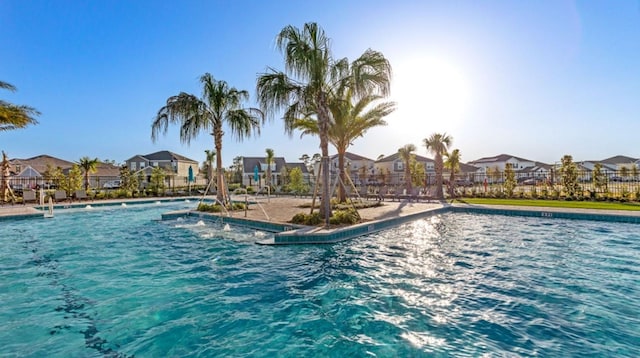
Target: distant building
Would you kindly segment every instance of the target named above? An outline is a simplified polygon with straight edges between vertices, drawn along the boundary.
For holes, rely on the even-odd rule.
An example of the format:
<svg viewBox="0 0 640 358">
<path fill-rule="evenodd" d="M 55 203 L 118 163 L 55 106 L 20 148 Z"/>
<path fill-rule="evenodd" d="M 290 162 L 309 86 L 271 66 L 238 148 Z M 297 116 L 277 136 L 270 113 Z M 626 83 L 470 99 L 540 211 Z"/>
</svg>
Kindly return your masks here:
<svg viewBox="0 0 640 358">
<path fill-rule="evenodd" d="M 349 152 L 345 152 L 344 159 L 345 171 L 349 176 L 352 182 L 356 185 L 367 184 L 370 180 L 374 180 L 375 172 L 374 160 Z M 330 157 L 330 170 L 332 178 L 336 178 L 339 173 L 339 158 L 338 153 Z M 349 182 L 344 184 L 349 185 Z"/>
<path fill-rule="evenodd" d="M 375 174 L 375 179 L 377 184 L 396 185 L 405 185 L 405 164 L 398 152 L 393 154 L 379 159 L 374 162 Z M 423 164 L 425 168 L 425 181 L 427 185 L 435 183 L 435 161 L 432 159 L 418 155 L 414 155 L 417 162 Z"/>
<path fill-rule="evenodd" d="M 242 185 L 246 187 L 262 188 L 267 184 L 266 179 L 266 175 L 268 166 L 266 162 L 266 157 L 262 156 L 263 157 L 242 157 L 242 162 L 241 166 L 242 170 Z M 271 185 L 278 187 L 284 184 L 282 176 L 283 172 L 283 169 L 290 170 L 294 168 L 299 168 L 302 172 L 305 182 L 309 183 L 311 178 L 309 171 L 304 163 L 287 163 L 284 157 L 274 157 L 271 166 Z"/>
<path fill-rule="evenodd" d="M 167 176 L 167 186 L 181 186 L 188 185 L 189 168 L 191 168 L 195 180 L 199 172 L 199 163 L 194 160 L 170 151 L 160 151 L 144 155 L 136 155 L 126 160 L 125 164 L 133 173 L 142 174 L 144 180 L 143 185 L 150 182 L 152 172 L 155 167 L 164 169 Z M 201 184 L 205 179 L 199 178 L 197 183 Z"/>
</svg>

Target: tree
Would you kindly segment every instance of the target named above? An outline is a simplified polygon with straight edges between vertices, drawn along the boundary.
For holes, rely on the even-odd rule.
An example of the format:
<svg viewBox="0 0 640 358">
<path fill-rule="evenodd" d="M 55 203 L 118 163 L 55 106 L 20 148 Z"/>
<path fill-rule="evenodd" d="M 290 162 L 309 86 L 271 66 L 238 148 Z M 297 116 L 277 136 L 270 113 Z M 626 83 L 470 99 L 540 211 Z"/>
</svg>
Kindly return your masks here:
<svg viewBox="0 0 640 358">
<path fill-rule="evenodd" d="M 443 187 L 442 189 L 443 181 L 443 155 L 448 152 L 448 147 L 450 146 L 453 139 L 445 133 L 444 134 L 434 133 L 430 137 L 423 140 L 423 143 L 427 150 L 431 152 L 434 156 L 436 177 L 436 190 L 435 194 L 437 199 L 444 200 Z"/>
<path fill-rule="evenodd" d="M 331 214 L 330 197 L 329 154 L 328 156 L 329 129 L 332 124 L 332 117 L 328 101 L 338 88 L 350 87 L 354 92 L 354 97 L 358 97 L 363 93 L 371 94 L 376 92 L 385 97 L 390 91 L 391 66 L 381 53 L 369 49 L 350 65 L 346 58 L 335 60 L 331 52 L 329 39 L 322 28 L 315 23 L 306 23 L 302 29 L 291 26 L 284 27 L 276 38 L 276 45 L 285 57 L 285 73 L 269 68 L 268 72 L 259 75 L 257 83 L 258 100 L 264 110 L 273 115 L 284 109 L 285 133 L 292 135 L 295 121 L 301 118 L 316 116 L 318 124 L 318 129 L 322 159 L 323 182 L 320 213 L 328 226 Z"/>
<path fill-rule="evenodd" d="M 602 171 L 602 165 L 599 163 L 595 163 L 592 175 L 592 180 L 593 184 L 596 189 L 596 191 L 602 191 L 603 187 L 605 192 L 607 191 L 607 178 Z"/>
<path fill-rule="evenodd" d="M 187 144 L 202 131 L 213 134 L 216 157 L 217 199 L 221 202 L 226 202 L 228 198 L 227 191 L 223 180 L 222 151 L 223 123 L 227 125 L 230 130 L 230 134 L 240 141 L 249 136 L 260 133 L 260 127 L 264 122 L 264 115 L 258 108 L 242 108 L 243 103 L 249 99 L 249 92 L 231 87 L 224 80 L 216 80 L 210 73 L 206 73 L 200 77 L 200 81 L 203 86 L 203 93 L 201 98 L 182 92 L 177 95 L 168 98 L 165 106 L 160 109 L 152 125 L 152 140 L 155 141 L 160 132 L 166 134 L 169 124 L 180 123 L 180 141 Z"/>
<path fill-rule="evenodd" d="M 165 189 L 165 183 L 166 173 L 164 169 L 158 166 L 153 168 L 151 173 L 150 184 L 150 188 L 155 195 L 157 195 Z"/>
<path fill-rule="evenodd" d="M 36 125 L 38 123 L 35 117 L 41 114 L 35 108 L 23 105 L 16 105 L 0 99 L 0 132 L 3 131 L 13 130 L 23 128 L 29 125 Z M 15 93 L 16 87 L 6 82 L 0 81 L 0 89 L 5 89 Z"/>
<path fill-rule="evenodd" d="M 82 188 L 83 175 L 80 166 L 76 164 L 74 164 L 67 174 L 66 178 L 63 177 L 63 180 L 60 181 L 60 188 L 66 192 L 67 196 L 71 196 L 71 193 Z"/>
<path fill-rule="evenodd" d="M 81 167 L 84 173 L 84 183 L 85 191 L 88 190 L 90 185 L 89 180 L 89 174 L 97 172 L 97 166 L 99 162 L 98 158 L 91 159 L 87 155 L 79 159 L 78 165 Z"/>
<path fill-rule="evenodd" d="M 308 186 L 304 182 L 303 174 L 301 169 L 297 167 L 290 170 L 289 176 L 290 180 L 289 187 L 290 190 L 297 194 L 301 194 L 305 193 L 309 190 Z"/>
<path fill-rule="evenodd" d="M 404 163 L 405 179 L 405 185 L 407 194 L 411 194 L 412 190 L 411 162 L 415 157 L 413 153 L 418 148 L 413 144 L 406 144 L 406 145 L 398 149 L 399 156 Z"/>
<path fill-rule="evenodd" d="M 460 170 L 461 156 L 459 149 L 454 149 L 453 151 L 445 153 L 446 160 L 443 162 L 444 167 L 449 169 L 450 173 L 449 184 L 450 192 L 450 196 L 453 198 L 455 195 L 455 177 L 456 173 Z"/>
<path fill-rule="evenodd" d="M 572 196 L 581 189 L 577 181 L 578 176 L 577 167 L 573 160 L 571 155 L 564 155 L 561 160 L 561 164 L 560 173 L 563 186 L 565 191 L 567 195 Z"/>
<path fill-rule="evenodd" d="M 272 172 L 271 167 L 274 162 L 274 150 L 270 148 L 266 148 L 266 154 L 265 161 L 267 166 L 266 173 L 266 182 L 269 192 L 270 193 L 272 178 Z"/>
<path fill-rule="evenodd" d="M 504 186 L 506 193 L 508 197 L 512 197 L 516 186 L 517 185 L 515 177 L 515 172 L 511 163 L 506 163 L 505 165 L 504 176 L 505 174 Z"/>
<path fill-rule="evenodd" d="M 410 169 L 412 184 L 414 186 L 419 186 L 423 183 L 426 173 L 425 164 L 418 162 L 415 157 L 411 157 L 410 165 Z"/>
<path fill-rule="evenodd" d="M 232 165 L 230 169 L 233 174 L 233 182 L 242 184 L 243 180 L 243 176 L 242 178 L 244 167 L 244 160 L 242 156 L 237 156 L 235 157 L 234 157 Z"/>
<path fill-rule="evenodd" d="M 125 164 L 120 167 L 121 188 L 132 195 L 139 190 L 139 177 L 134 174 Z"/>
<path fill-rule="evenodd" d="M 333 122 L 329 129 L 329 142 L 336 148 L 338 155 L 338 167 L 341 185 L 340 186 L 339 202 L 346 202 L 346 192 L 344 186 L 346 182 L 345 169 L 345 155 L 349 147 L 357 138 L 362 137 L 371 128 L 378 126 L 383 126 L 387 124 L 383 118 L 393 112 L 396 104 L 392 102 L 378 102 L 384 97 L 375 95 L 365 95 L 357 101 L 353 96 L 353 91 L 348 88 L 340 88 L 328 100 L 329 108 L 333 118 Z M 295 121 L 293 126 L 301 132 L 301 136 L 306 134 L 319 135 L 319 124 L 315 115 Z"/>
<path fill-rule="evenodd" d="M 208 150 L 204 150 L 205 154 L 205 160 L 203 164 L 207 178 L 209 182 L 209 187 L 211 188 L 210 182 L 211 183 L 214 179 L 213 172 L 213 162 L 216 156 L 216 152 L 214 150 L 210 150 L 206 149 Z"/>
</svg>

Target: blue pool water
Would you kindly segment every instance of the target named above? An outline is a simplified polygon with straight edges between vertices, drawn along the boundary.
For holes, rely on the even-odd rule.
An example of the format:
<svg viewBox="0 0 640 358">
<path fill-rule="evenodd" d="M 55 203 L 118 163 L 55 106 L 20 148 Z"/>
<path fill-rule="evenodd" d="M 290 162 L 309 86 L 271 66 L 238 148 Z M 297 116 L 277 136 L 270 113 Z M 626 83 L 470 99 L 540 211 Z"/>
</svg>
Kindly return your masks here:
<svg viewBox="0 0 640 358">
<path fill-rule="evenodd" d="M 458 214 L 446 214 L 414 222 L 386 231 L 333 245 L 268 247 L 253 244 L 263 233 L 193 219 L 158 222 L 161 213 L 189 205 L 175 203 L 56 212 L 54 219 L 3 221 L 0 225 L 0 303 L 0 357 L 101 357 L 334 356 L 410 357 L 429 356 L 640 356 L 640 227 L 629 224 Z"/>
</svg>

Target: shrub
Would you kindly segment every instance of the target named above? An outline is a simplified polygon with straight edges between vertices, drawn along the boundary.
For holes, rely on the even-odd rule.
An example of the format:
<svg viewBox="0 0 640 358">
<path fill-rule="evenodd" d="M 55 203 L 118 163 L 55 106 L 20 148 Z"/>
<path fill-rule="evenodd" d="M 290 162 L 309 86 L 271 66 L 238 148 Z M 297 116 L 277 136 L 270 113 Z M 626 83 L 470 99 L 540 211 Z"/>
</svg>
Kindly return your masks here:
<svg viewBox="0 0 640 358">
<path fill-rule="evenodd" d="M 345 210 L 338 210 L 334 211 L 329 221 L 332 225 L 348 224 L 349 225 L 354 224 L 358 222 L 358 217 L 356 212 L 352 209 Z"/>
<path fill-rule="evenodd" d="M 299 213 L 295 215 L 294 216 L 291 221 L 292 223 L 297 224 L 313 226 L 317 225 L 321 223 L 322 223 L 322 218 L 320 216 L 319 212 L 316 212 L 312 214 Z"/>
<path fill-rule="evenodd" d="M 198 211 L 218 213 L 222 211 L 222 207 L 220 204 L 214 203 L 215 204 L 200 203 L 197 208 Z"/>
</svg>

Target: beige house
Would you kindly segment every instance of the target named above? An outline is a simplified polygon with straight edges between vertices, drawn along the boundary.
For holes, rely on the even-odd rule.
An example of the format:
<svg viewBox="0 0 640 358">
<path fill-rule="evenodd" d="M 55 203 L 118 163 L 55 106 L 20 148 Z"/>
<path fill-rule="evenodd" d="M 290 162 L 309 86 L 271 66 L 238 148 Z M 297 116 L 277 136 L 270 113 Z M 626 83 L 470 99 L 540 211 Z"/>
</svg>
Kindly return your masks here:
<svg viewBox="0 0 640 358">
<path fill-rule="evenodd" d="M 369 180 L 373 180 L 375 174 L 374 165 L 375 161 L 371 159 L 350 152 L 346 152 L 344 156 L 345 172 L 348 173 L 350 178 L 355 185 L 368 184 Z M 339 173 L 339 160 L 338 153 L 330 157 L 330 172 L 332 178 L 336 178 Z"/>
<path fill-rule="evenodd" d="M 374 176 L 377 184 L 398 185 L 405 185 L 405 164 L 398 152 L 382 158 L 374 162 Z M 425 169 L 425 181 L 427 185 L 431 184 L 435 182 L 435 164 L 434 160 L 429 158 L 418 155 L 414 155 L 417 162 L 423 164 Z"/>
<path fill-rule="evenodd" d="M 125 165 L 134 173 L 138 174 L 142 173 L 144 178 L 143 183 L 149 183 L 153 168 L 158 167 L 164 169 L 167 176 L 167 187 L 188 185 L 189 171 L 190 167 L 197 185 L 206 183 L 203 177 L 199 175 L 199 163 L 196 161 L 175 153 L 168 151 L 160 151 L 144 155 L 136 155 L 126 160 Z"/>
</svg>

